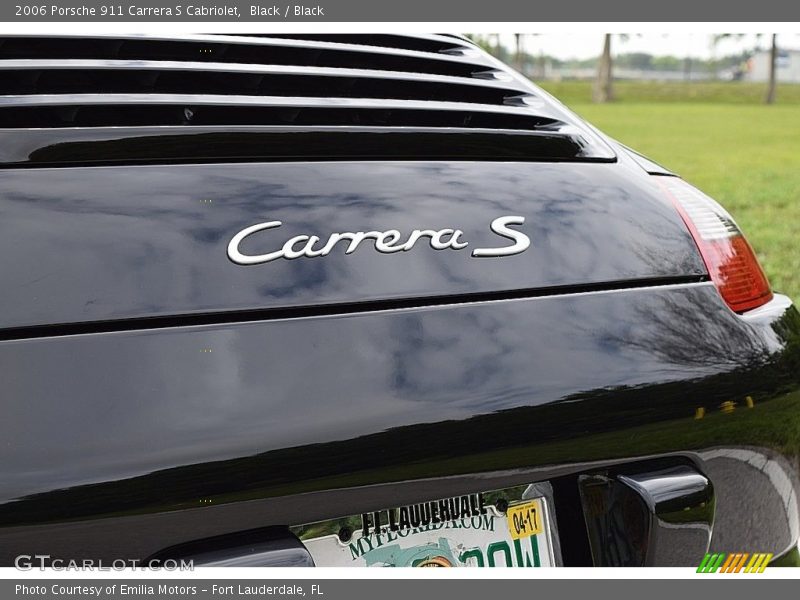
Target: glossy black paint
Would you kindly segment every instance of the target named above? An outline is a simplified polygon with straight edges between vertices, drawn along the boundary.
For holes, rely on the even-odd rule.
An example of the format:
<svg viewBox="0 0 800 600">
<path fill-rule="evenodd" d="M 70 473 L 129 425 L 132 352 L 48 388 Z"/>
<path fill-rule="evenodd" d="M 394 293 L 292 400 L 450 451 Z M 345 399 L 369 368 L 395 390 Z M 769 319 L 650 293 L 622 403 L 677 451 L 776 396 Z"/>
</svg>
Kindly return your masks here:
<svg viewBox="0 0 800 600">
<path fill-rule="evenodd" d="M 154 166 L 0 171 L 3 219 L 0 223 L 0 262 L 5 292 L 0 299 L 0 328 L 7 329 L 56 324 L 300 307 L 409 298 L 426 298 L 637 281 L 700 279 L 706 269 L 680 217 L 648 178 L 631 176 L 633 168 L 618 164 L 421 162 L 338 162 Z M 463 250 L 433 250 L 424 240 L 409 251 L 379 255 L 368 241 L 348 256 L 341 247 L 327 256 L 248 266 L 233 265 L 225 252 L 230 238 L 247 226 L 271 220 L 283 221 L 282 227 L 248 237 L 241 249 L 256 254 L 279 249 L 292 235 L 315 234 L 325 241 L 334 232 L 398 229 L 406 239 L 413 229 L 461 228 L 470 246 Z M 508 246 L 511 242 L 490 232 L 489 223 L 503 215 L 522 215 L 533 246 L 519 255 L 500 258 L 472 258 L 471 248 Z"/>
<path fill-rule="evenodd" d="M 495 61 L 487 54 L 475 52 L 471 43 L 452 38 L 446 41 L 452 50 L 460 48 L 469 51 L 430 52 L 388 47 L 382 48 L 367 45 L 246 35 L 177 34 L 116 34 L 103 36 L 50 35 L 45 37 L 23 36 L 0 36 L 0 59 L 33 59 L 76 58 L 99 60 L 114 60 L 145 61 L 150 60 L 241 64 L 301 65 L 336 68 L 352 68 L 388 71 L 431 73 L 446 76 L 472 76 L 477 73 L 497 71 Z"/>
<path fill-rule="evenodd" d="M 737 427 L 719 432 L 720 418 L 759 419 L 797 409 L 798 315 L 780 295 L 763 315 L 745 320 L 727 310 L 711 283 L 319 318 L 0 342 L 0 360 L 4 373 L 3 465 L 0 545 L 4 565 L 23 549 L 56 555 L 146 556 L 175 544 L 242 529 L 327 518 L 381 506 L 386 498 L 357 487 L 395 481 L 389 497 L 431 495 L 486 483 L 490 480 L 434 482 L 437 477 L 521 469 L 497 481 L 545 479 L 571 472 L 591 472 L 605 465 L 672 453 L 701 453 L 718 446 L 778 448 L 784 442 L 779 420 L 755 437 Z M 698 405 L 713 413 L 724 400 L 755 397 L 756 408 L 697 422 L 693 417 Z M 767 549 L 783 551 L 796 537 L 796 520 L 781 524 L 776 522 Z M 740 485 L 738 498 L 765 493 L 761 483 L 752 490 Z M 738 515 L 728 515 L 737 525 L 724 535 L 742 536 Z M 338 488 L 354 488 L 350 494 L 327 496 Z M 129 539 L 122 533 L 135 526 L 140 534 Z M 321 492 L 314 501 L 304 501 L 306 492 Z"/>
<path fill-rule="evenodd" d="M 800 315 L 783 295 L 747 315 L 732 314 L 711 283 L 687 229 L 648 175 L 670 173 L 603 136 L 465 40 L 446 36 L 383 36 L 334 43 L 323 36 L 294 40 L 241 36 L 121 37 L 0 38 L 0 68 L 15 74 L 6 84 L 34 85 L 0 101 L 0 162 L 0 564 L 11 565 L 19 554 L 111 560 L 175 555 L 239 561 L 246 552 L 299 551 L 287 536 L 287 526 L 512 485 L 550 481 L 564 564 L 698 564 L 711 526 L 710 550 L 787 553 L 799 539 L 797 417 L 800 406 Z M 366 245 L 353 254 L 241 267 L 227 260 L 226 243 L 240 229 L 265 220 L 283 220 L 282 228 L 246 242 L 252 252 L 272 250 L 294 235 L 377 229 L 462 228 L 473 247 L 498 245 L 487 225 L 504 214 L 522 216 L 533 245 L 523 255 L 487 260 L 419 245 L 409 252 L 382 256 Z M 340 91 L 367 81 L 378 98 L 267 97 L 257 83 L 262 76 L 300 90 L 311 77 Z M 585 481 L 611 482 L 610 507 L 636 495 L 635 510 L 600 515 L 602 553 L 580 498 Z M 252 95 L 234 96 L 205 70 L 252 87 Z M 126 72 L 142 77 L 129 61 L 145 61 L 155 80 L 120 81 Z M 207 70 L 197 61 L 198 47 L 209 47 Z M 434 89 L 446 102 L 419 100 Z M 69 83 L 69 94 L 43 96 Z M 703 540 L 682 525 L 688 516 Z"/>
<path fill-rule="evenodd" d="M 405 127 L 401 128 L 353 126 L 319 127 L 208 127 L 191 126 L 187 127 L 110 127 L 43 129 L 0 129 L 0 167 L 28 167 L 57 166 L 62 167 L 200 162 L 257 162 L 299 160 L 358 160 L 367 161 L 390 160 L 466 160 L 531 162 L 535 161 L 614 162 L 616 157 L 610 148 L 594 145 L 578 132 L 552 127 L 545 131 L 502 131 L 463 128 Z"/>
</svg>

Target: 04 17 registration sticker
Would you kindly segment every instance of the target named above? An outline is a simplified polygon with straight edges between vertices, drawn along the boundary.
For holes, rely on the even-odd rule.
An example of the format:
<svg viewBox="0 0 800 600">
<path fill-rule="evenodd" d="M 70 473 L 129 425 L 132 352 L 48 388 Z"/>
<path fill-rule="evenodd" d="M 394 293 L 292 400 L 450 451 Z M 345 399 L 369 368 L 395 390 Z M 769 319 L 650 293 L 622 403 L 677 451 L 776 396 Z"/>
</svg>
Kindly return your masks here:
<svg viewBox="0 0 800 600">
<path fill-rule="evenodd" d="M 538 499 L 531 501 L 509 506 L 506 513 L 508 529 L 512 539 L 516 540 L 528 537 L 542 533 L 543 529 L 543 519 L 541 503 Z"/>
</svg>

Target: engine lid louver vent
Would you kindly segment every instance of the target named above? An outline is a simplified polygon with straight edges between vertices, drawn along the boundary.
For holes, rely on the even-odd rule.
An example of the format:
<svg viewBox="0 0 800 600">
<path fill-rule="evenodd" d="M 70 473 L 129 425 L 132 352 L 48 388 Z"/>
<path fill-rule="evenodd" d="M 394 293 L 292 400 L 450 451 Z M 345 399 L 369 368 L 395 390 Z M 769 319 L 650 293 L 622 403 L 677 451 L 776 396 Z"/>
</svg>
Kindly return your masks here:
<svg viewBox="0 0 800 600">
<path fill-rule="evenodd" d="M 465 40 L 450 35 L 405 36 L 390 34 L 233 36 L 229 35 L 49 37 L 7 36 L 0 39 L 0 141 L 7 147 L 12 138 L 18 149 L 4 151 L 1 157 L 4 166 L 49 165 L 53 144 L 81 143 L 83 161 L 103 164 L 103 152 L 111 144 L 142 136 L 141 128 L 152 128 L 145 136 L 178 136 L 203 132 L 205 142 L 217 135 L 268 133 L 257 139 L 249 135 L 249 150 L 237 160 L 279 159 L 274 134 L 295 132 L 298 127 L 319 133 L 313 159 L 336 159 L 377 156 L 447 158 L 538 160 L 614 160 L 614 153 L 600 138 L 526 81 Z M 438 142 L 431 145 L 437 152 L 414 152 L 410 132 L 464 136 L 479 129 L 483 140 L 493 130 L 498 137 L 481 152 L 473 139 L 467 153 Z M 152 161 L 214 159 L 208 148 L 191 149 L 188 143 L 171 153 L 160 147 Z M 355 145 L 368 138 L 370 151 L 356 147 L 341 153 L 341 132 L 327 131 L 331 127 L 369 128 L 370 136 L 352 135 Z M 104 136 L 104 145 L 94 153 L 88 152 L 89 139 L 83 129 L 114 128 L 117 137 Z M 378 151 L 375 127 L 382 130 L 386 144 L 392 144 L 390 134 L 404 135 L 403 152 Z M 326 133 L 338 141 L 322 152 Z M 113 162 L 126 162 L 123 153 L 115 150 Z M 294 143 L 295 153 L 286 159 L 305 158 Z M 496 152 L 509 139 L 510 152 Z M 34 130 L 49 129 L 52 140 Z M 148 157 L 137 154 L 131 161 L 148 161 Z M 537 139 L 520 143 L 519 134 Z M 528 155 L 520 149 L 537 148 Z M 224 153 L 219 159 L 237 158 Z"/>
</svg>

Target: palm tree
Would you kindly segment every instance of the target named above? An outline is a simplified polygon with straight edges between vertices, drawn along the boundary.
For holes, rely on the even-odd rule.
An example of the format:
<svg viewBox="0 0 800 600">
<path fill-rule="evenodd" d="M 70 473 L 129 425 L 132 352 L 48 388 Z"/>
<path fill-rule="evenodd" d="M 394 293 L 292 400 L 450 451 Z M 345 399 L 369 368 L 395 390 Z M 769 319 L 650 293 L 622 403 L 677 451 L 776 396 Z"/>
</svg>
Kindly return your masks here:
<svg viewBox="0 0 800 600">
<path fill-rule="evenodd" d="M 692 60 L 691 56 L 687 54 L 684 58 L 683 63 L 683 76 L 685 81 L 691 81 L 692 73 Z"/>
<path fill-rule="evenodd" d="M 522 72 L 523 68 L 523 64 L 522 42 L 522 38 L 523 34 L 519 33 L 515 33 L 515 67 L 518 71 Z"/>
<path fill-rule="evenodd" d="M 776 75 L 778 53 L 777 44 L 777 34 L 772 34 L 769 63 L 768 67 L 769 71 L 767 92 L 765 98 L 765 104 L 772 104 L 776 102 L 777 73 Z M 715 34 L 712 39 L 712 47 L 716 46 L 719 40 L 731 37 L 738 39 L 742 38 L 744 34 Z M 760 41 L 762 34 L 756 34 L 756 38 Z M 759 48 L 761 43 L 757 43 L 757 51 Z"/>
<path fill-rule="evenodd" d="M 777 34 L 773 33 L 770 53 L 769 76 L 767 93 L 765 99 L 765 104 L 773 104 L 776 99 L 776 68 L 778 51 L 777 48 Z"/>
<path fill-rule="evenodd" d="M 599 103 L 605 103 L 613 100 L 613 65 L 611 51 L 611 34 L 606 33 L 604 39 L 603 51 L 598 61 L 597 76 L 593 89 L 593 101 Z"/>
</svg>

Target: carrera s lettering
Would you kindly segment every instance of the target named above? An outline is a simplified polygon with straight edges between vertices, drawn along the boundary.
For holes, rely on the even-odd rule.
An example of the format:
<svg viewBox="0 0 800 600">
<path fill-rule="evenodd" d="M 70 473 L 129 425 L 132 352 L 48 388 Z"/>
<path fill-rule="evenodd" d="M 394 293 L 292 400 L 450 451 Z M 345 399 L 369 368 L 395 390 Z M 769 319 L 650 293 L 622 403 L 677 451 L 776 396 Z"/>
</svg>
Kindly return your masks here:
<svg viewBox="0 0 800 600">
<path fill-rule="evenodd" d="M 228 243 L 227 254 L 231 261 L 240 265 L 251 265 L 267 263 L 281 258 L 291 260 L 303 257 L 310 258 L 326 256 L 338 245 L 344 241 L 346 245 L 345 254 L 351 254 L 366 240 L 374 240 L 374 249 L 383 254 L 409 251 L 423 238 L 427 239 L 429 246 L 435 250 L 462 250 L 470 244 L 462 239 L 464 232 L 459 229 L 445 228 L 437 230 L 429 229 L 415 229 L 405 238 L 399 230 L 346 232 L 331 234 L 325 242 L 315 235 L 301 235 L 295 236 L 286 241 L 279 250 L 257 255 L 244 254 L 240 249 L 242 242 L 251 235 L 282 226 L 282 221 L 269 221 L 250 226 L 237 233 Z M 525 251 L 530 245 L 530 238 L 525 234 L 510 227 L 523 225 L 526 218 L 519 216 L 504 216 L 493 220 L 490 225 L 490 230 L 498 236 L 511 240 L 514 244 L 492 248 L 476 248 L 471 252 L 471 257 L 499 257 L 515 255 Z"/>
</svg>

